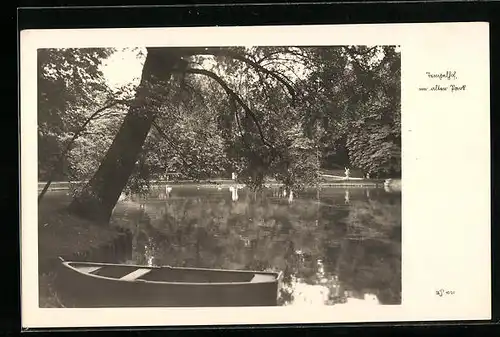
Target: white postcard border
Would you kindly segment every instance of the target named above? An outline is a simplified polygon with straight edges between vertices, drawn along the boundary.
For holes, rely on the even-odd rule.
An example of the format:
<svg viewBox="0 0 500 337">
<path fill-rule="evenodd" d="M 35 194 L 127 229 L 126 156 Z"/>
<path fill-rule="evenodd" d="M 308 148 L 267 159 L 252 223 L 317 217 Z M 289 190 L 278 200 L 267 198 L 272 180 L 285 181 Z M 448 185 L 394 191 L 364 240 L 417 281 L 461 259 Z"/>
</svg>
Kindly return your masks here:
<svg viewBox="0 0 500 337">
<path fill-rule="evenodd" d="M 21 217 L 22 327 L 61 327 L 250 324 L 360 322 L 435 320 L 468 320 L 491 319 L 490 213 L 489 28 L 487 23 L 448 23 L 240 27 L 113 29 L 51 30 L 29 30 L 21 32 L 21 182 L 22 204 Z M 308 306 L 261 308 L 161 308 L 73 309 L 38 308 L 37 205 L 37 187 L 36 48 L 63 47 L 108 47 L 242 45 L 248 45 L 400 45 L 402 53 L 402 87 L 403 257 L 403 304 L 396 306 L 364 307 L 335 306 L 329 307 Z M 435 72 L 456 71 L 459 77 L 457 81 L 468 86 L 465 92 L 447 93 L 418 91 L 418 87 L 432 85 L 425 71 Z M 455 291 L 454 295 L 439 297 L 435 292 L 440 289 Z"/>
</svg>

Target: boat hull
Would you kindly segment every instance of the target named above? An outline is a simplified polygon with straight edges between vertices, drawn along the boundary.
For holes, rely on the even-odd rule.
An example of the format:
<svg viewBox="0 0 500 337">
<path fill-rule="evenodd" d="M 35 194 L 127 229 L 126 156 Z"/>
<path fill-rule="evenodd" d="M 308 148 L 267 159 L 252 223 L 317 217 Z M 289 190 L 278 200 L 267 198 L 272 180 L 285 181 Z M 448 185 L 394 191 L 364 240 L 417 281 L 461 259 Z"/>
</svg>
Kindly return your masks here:
<svg viewBox="0 0 500 337">
<path fill-rule="evenodd" d="M 279 276 L 272 282 L 253 283 L 247 282 L 223 283 L 204 283 L 206 284 L 175 282 L 167 283 L 163 282 L 131 281 L 131 282 L 101 277 L 94 277 L 69 268 L 63 264 L 57 276 L 57 289 L 65 306 L 82 308 L 103 307 L 199 307 L 276 306 L 279 287 Z M 183 269 L 183 273 L 189 274 L 189 269 Z"/>
</svg>

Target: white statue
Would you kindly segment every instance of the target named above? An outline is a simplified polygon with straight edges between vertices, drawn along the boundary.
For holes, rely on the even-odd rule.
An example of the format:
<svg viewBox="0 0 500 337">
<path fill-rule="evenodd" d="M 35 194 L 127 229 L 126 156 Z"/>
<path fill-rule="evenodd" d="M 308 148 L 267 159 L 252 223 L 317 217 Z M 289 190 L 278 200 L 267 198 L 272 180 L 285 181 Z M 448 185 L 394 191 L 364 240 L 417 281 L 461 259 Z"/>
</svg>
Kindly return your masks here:
<svg viewBox="0 0 500 337">
<path fill-rule="evenodd" d="M 347 180 L 349 179 L 350 169 L 346 167 L 345 170 L 345 179 Z"/>
</svg>

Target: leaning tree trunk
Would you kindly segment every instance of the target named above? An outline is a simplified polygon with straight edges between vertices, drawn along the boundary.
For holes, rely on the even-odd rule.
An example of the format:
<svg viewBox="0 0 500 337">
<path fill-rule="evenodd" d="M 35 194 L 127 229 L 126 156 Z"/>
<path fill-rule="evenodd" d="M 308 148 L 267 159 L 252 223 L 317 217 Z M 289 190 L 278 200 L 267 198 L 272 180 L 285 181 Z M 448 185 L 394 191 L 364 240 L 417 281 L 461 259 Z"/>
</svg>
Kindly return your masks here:
<svg viewBox="0 0 500 337">
<path fill-rule="evenodd" d="M 158 111 L 164 101 L 168 88 L 167 84 L 173 71 L 181 57 L 181 50 L 172 48 L 149 48 L 143 68 L 141 81 L 134 100 L 120 128 L 97 171 L 82 190 L 73 200 L 67 209 L 72 213 L 80 217 L 102 224 L 107 224 L 118 199 L 129 179 L 146 138 Z"/>
</svg>

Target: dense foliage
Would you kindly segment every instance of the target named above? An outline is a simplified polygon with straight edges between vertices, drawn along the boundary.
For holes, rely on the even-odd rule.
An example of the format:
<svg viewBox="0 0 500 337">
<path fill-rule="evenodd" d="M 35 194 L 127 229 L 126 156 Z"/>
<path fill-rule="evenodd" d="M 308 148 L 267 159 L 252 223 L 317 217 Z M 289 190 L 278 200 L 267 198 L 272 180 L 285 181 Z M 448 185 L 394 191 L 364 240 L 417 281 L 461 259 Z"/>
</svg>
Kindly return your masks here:
<svg viewBox="0 0 500 337">
<path fill-rule="evenodd" d="M 185 58 L 185 68 L 178 71 L 170 81 L 171 91 L 163 100 L 163 106 L 149 134 L 128 185 L 131 190 L 147 189 L 149 180 L 178 178 L 198 180 L 231 176 L 231 172 L 237 172 L 240 181 L 258 189 L 269 178 L 276 179 L 292 189 L 299 189 L 317 182 L 319 168 L 350 167 L 375 177 L 399 176 L 401 170 L 400 103 L 400 56 L 395 47 L 346 46 L 342 47 L 271 47 L 202 49 Z M 103 61 L 115 51 L 110 49 L 41 49 L 39 53 L 39 180 L 87 180 L 95 172 L 116 134 L 135 90 L 133 85 L 118 89 L 110 89 L 101 71 Z"/>
<path fill-rule="evenodd" d="M 98 109 L 105 100 L 108 93 L 105 81 L 99 68 L 102 60 L 112 53 L 106 49 L 38 49 L 38 125 L 39 177 L 47 180 L 53 170 L 56 179 L 64 179 L 67 172 L 68 158 L 63 158 L 59 161 L 58 155 L 64 151 L 65 144 L 80 127 L 88 116 L 92 109 Z"/>
<path fill-rule="evenodd" d="M 347 166 L 359 169 L 372 176 L 396 176 L 400 174 L 401 131 L 400 114 L 400 54 L 392 47 L 374 47 L 314 48 L 307 50 L 313 63 L 312 71 L 305 85 L 303 105 L 304 113 L 304 129 L 310 134 L 318 133 L 324 156 L 323 165 L 328 167 Z M 338 162 L 328 162 L 331 157 Z"/>
</svg>

